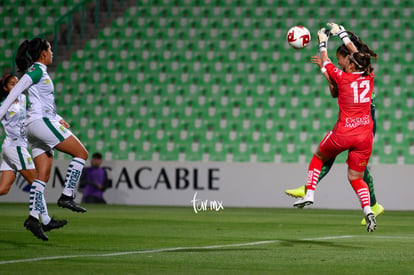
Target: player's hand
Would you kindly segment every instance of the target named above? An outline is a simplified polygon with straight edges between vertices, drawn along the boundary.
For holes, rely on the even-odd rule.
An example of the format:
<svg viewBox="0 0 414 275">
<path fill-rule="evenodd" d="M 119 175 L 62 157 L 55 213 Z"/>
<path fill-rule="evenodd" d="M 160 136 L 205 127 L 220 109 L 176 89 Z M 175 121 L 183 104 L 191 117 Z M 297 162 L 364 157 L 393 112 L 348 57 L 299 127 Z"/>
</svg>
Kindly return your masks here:
<svg viewBox="0 0 414 275">
<path fill-rule="evenodd" d="M 70 127 L 69 123 L 68 123 L 64 120 L 63 119 L 58 122 L 66 128 L 69 129 Z"/>
<path fill-rule="evenodd" d="M 311 61 L 312 63 L 317 64 L 320 69 L 323 67 L 323 62 L 321 57 L 317 55 L 311 57 Z M 330 62 L 332 61 L 328 58 L 327 61 Z"/>
<path fill-rule="evenodd" d="M 319 43 L 326 42 L 327 42 L 329 37 L 328 38 L 327 31 L 325 28 L 321 28 L 318 32 L 317 34 L 318 36 L 318 41 Z"/>
<path fill-rule="evenodd" d="M 319 43 L 319 50 L 320 52 L 327 51 L 327 44 L 329 36 L 328 36 L 325 28 L 321 28 L 318 32 L 317 34 Z"/>
<path fill-rule="evenodd" d="M 326 24 L 331 28 L 331 31 L 330 31 L 332 35 L 335 35 L 342 39 L 343 38 L 348 35 L 345 29 L 342 25 L 339 25 L 333 22 L 330 22 Z"/>
<path fill-rule="evenodd" d="M 317 55 L 311 57 L 311 62 L 318 65 L 319 69 L 322 68 L 323 64 L 321 57 Z"/>
</svg>

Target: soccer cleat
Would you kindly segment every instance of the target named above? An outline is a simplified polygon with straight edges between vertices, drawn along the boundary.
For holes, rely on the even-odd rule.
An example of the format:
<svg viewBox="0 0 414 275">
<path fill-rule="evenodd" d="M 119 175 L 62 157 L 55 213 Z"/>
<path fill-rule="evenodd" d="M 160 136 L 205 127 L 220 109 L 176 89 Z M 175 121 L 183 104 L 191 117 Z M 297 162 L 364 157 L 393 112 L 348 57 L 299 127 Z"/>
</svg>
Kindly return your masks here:
<svg viewBox="0 0 414 275">
<path fill-rule="evenodd" d="M 312 205 L 314 200 L 313 197 L 312 195 L 312 197 L 308 195 L 309 196 L 304 196 L 304 197 L 295 202 L 293 206 L 299 208 L 303 208 L 308 205 Z"/>
<path fill-rule="evenodd" d="M 285 194 L 294 198 L 303 198 L 305 195 L 306 190 L 305 185 L 292 189 L 287 189 L 285 190 Z"/>
<path fill-rule="evenodd" d="M 377 203 L 373 206 L 371 206 L 371 208 L 373 212 L 375 217 L 376 217 L 383 214 L 384 212 L 384 208 L 381 204 Z M 366 225 L 366 221 L 364 217 L 361 221 L 361 225 L 364 226 Z"/>
<path fill-rule="evenodd" d="M 67 208 L 75 212 L 86 212 L 87 210 L 74 201 L 74 198 L 66 195 L 62 194 L 60 198 L 59 198 L 57 202 L 58 206 L 62 207 L 63 208 Z"/>
<path fill-rule="evenodd" d="M 42 224 L 42 228 L 44 232 L 46 232 L 51 231 L 51 230 L 60 228 L 67 224 L 67 220 L 56 220 L 52 218 L 50 222 L 46 225 Z"/>
<path fill-rule="evenodd" d="M 373 213 L 371 213 L 367 215 L 365 219 L 366 219 L 366 227 L 368 232 L 372 232 L 376 230 L 376 222 L 375 217 Z"/>
<path fill-rule="evenodd" d="M 38 238 L 43 240 L 44 241 L 48 241 L 48 236 L 43 233 L 42 227 L 38 220 L 32 216 L 29 215 L 29 216 L 24 223 L 24 227 L 29 230 Z"/>
</svg>

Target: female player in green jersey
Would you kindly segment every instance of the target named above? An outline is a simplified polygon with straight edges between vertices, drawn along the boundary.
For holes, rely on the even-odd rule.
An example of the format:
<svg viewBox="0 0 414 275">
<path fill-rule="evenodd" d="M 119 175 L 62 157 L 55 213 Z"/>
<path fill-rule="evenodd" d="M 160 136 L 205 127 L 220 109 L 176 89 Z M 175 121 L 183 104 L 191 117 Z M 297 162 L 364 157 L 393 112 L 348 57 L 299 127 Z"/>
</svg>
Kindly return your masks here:
<svg viewBox="0 0 414 275">
<path fill-rule="evenodd" d="M 47 66 L 53 63 L 53 53 L 49 42 L 40 38 L 26 40 L 19 46 L 16 58 L 16 64 L 19 70 L 24 74 L 0 107 L 0 119 L 4 117 L 9 107 L 22 92 L 27 90 L 29 95 L 29 106 L 25 126 L 27 138 L 32 150 L 36 172 L 36 177 L 31 187 L 29 205 L 29 216 L 23 225 L 41 240 L 48 240 L 39 222 L 39 215 L 47 207 L 42 198 L 46 184 L 49 179 L 52 166 L 54 150 L 56 149 L 72 156 L 72 160 L 68 167 L 62 195 L 58 200 L 58 205 L 76 212 L 86 212 L 86 210 L 74 201 L 74 191 L 79 181 L 81 173 L 88 156 L 88 152 L 76 136 L 68 129 L 69 125 L 56 112 L 54 85 L 47 71 Z"/>
<path fill-rule="evenodd" d="M 21 94 L 12 104 L 4 117 L 1 121 L 6 137 L 2 146 L 2 159 L 0 165 L 1 176 L 0 179 L 0 195 L 6 195 L 9 191 L 16 178 L 16 174 L 18 171 L 31 186 L 35 178 L 35 168 L 32 157 L 27 148 L 28 144 L 27 139 L 25 134 L 24 123 L 26 119 L 26 111 L 27 103 L 25 94 Z M 18 82 L 18 76 L 11 74 L 7 74 L 2 78 L 0 88 L 0 101 L 3 101 Z M 67 220 L 56 220 L 48 215 L 47 208 L 45 211 L 40 213 L 43 231 L 49 231 L 66 225 Z"/>
</svg>

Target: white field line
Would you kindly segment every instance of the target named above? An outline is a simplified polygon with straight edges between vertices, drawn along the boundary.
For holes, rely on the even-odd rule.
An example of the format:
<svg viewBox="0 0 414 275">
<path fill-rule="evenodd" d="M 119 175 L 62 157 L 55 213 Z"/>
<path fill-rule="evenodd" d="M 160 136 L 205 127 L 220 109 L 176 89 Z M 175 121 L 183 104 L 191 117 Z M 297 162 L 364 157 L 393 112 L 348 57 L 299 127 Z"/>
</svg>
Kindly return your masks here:
<svg viewBox="0 0 414 275">
<path fill-rule="evenodd" d="M 108 257 L 128 255 L 137 254 L 146 254 L 168 252 L 191 250 L 205 250 L 222 248 L 235 247 L 239 247 L 252 246 L 282 242 L 284 240 L 266 240 L 262 241 L 243 243 L 216 245 L 207 246 L 189 247 L 161 248 L 157 249 L 144 250 L 117 252 L 102 254 L 69 255 L 55 256 L 42 257 L 25 259 L 11 260 L 5 261 L 0 261 L 0 265 L 29 262 L 33 262 L 49 260 L 64 259 L 74 258 L 95 257 Z M 363 235 L 359 236 L 344 235 L 342 236 L 329 236 L 325 237 L 309 238 L 299 239 L 299 241 L 318 241 L 340 239 L 361 237 L 365 238 Z M 374 236 L 370 235 L 369 238 L 380 239 L 414 239 L 414 237 L 404 236 Z"/>
<path fill-rule="evenodd" d="M 66 259 L 74 258 L 95 257 L 108 257 L 128 255 L 137 254 L 149 254 L 154 253 L 169 252 L 191 250 L 205 250 L 223 248 L 234 247 L 238 247 L 253 246 L 267 244 L 282 242 L 284 240 L 267 240 L 263 241 L 231 244 L 215 245 L 206 246 L 190 247 L 161 248 L 157 249 L 117 252 L 102 254 L 71 255 L 53 256 L 33 258 L 12 260 L 0 261 L 0 265 L 29 262 L 33 262 L 49 260 Z M 300 239 L 303 241 L 330 240 L 336 239 L 351 238 L 355 236 L 330 236 L 324 237 L 312 238 Z"/>
</svg>

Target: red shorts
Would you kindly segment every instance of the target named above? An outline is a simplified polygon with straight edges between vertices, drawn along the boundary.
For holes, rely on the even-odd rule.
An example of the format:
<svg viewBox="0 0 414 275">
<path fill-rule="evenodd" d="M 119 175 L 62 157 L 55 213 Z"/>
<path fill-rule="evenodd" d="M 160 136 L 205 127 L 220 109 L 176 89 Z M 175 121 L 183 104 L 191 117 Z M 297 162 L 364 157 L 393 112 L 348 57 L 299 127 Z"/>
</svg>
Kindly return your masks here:
<svg viewBox="0 0 414 275">
<path fill-rule="evenodd" d="M 342 136 L 337 136 L 331 130 L 324 138 L 319 145 L 320 151 L 326 156 L 330 158 L 334 158 L 339 154 L 344 151 L 349 150 L 348 154 L 347 163 L 350 169 L 360 172 L 364 171 L 368 163 L 372 150 L 373 141 L 373 137 L 372 133 L 364 135 Z"/>
</svg>

